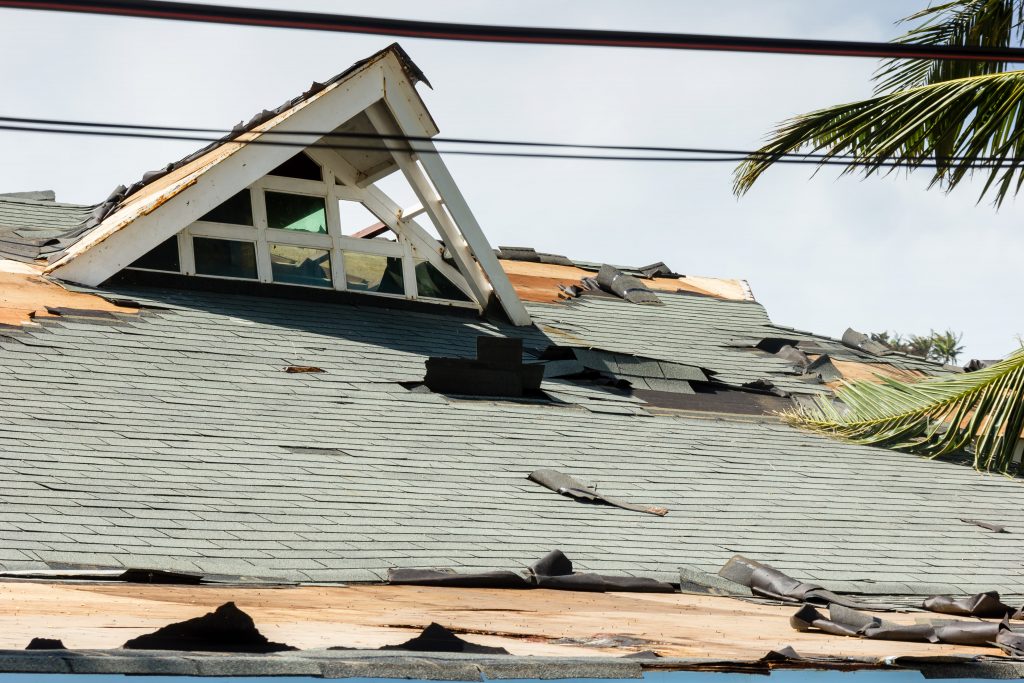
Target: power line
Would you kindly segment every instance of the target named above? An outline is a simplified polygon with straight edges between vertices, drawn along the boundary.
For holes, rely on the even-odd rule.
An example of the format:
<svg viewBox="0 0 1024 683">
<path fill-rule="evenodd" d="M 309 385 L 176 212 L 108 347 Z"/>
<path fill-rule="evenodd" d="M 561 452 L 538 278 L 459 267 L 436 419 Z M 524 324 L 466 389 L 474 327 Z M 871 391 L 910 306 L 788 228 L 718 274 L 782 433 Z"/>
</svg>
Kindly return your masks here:
<svg viewBox="0 0 1024 683">
<path fill-rule="evenodd" d="M 467 138 L 438 136 L 434 137 L 388 134 L 329 131 L 297 131 L 283 132 L 271 130 L 259 133 L 264 136 L 282 135 L 383 140 L 484 146 L 598 150 L 611 151 L 728 155 L 747 157 L 757 155 L 757 151 L 738 149 L 716 149 L 689 147 L 555 142 Z M 0 123 L 8 123 L 47 127 L 53 126 L 132 131 L 136 130 L 172 133 L 204 133 L 225 136 L 242 133 L 215 128 L 167 126 L 148 124 L 116 123 L 0 116 Z M 805 158 L 854 158 L 848 155 L 832 155 L 816 153 L 788 153 L 784 155 Z"/>
<path fill-rule="evenodd" d="M 598 161 L 701 163 L 738 163 L 759 156 L 757 152 L 744 152 L 742 156 L 725 156 L 734 153 L 729 150 L 690 148 L 694 152 L 708 156 L 601 155 L 597 154 L 492 151 L 488 150 L 436 150 L 410 149 L 417 154 L 430 153 L 467 156 Z M 158 140 L 218 143 L 230 143 L 236 140 L 171 133 L 100 129 L 95 128 L 84 130 L 37 125 L 0 124 L 0 131 L 5 131 Z M 821 155 L 813 156 L 794 153 L 779 155 L 761 155 L 775 163 L 852 166 L 867 166 L 883 168 L 935 168 L 939 165 L 934 161 L 913 162 L 855 159 L 848 157 L 842 159 Z M 386 151 L 379 146 L 370 145 L 304 142 L 266 139 L 260 138 L 237 142 L 241 144 L 282 146 L 298 148 L 306 147 L 339 150 L 372 151 Z M 1020 159 L 971 159 L 973 165 L 987 168 L 1019 165 Z M 294 136 L 322 135 L 318 133 L 287 133 Z M 385 139 L 385 136 L 373 136 L 377 139 Z M 327 132 L 326 136 L 341 135 Z"/>
<path fill-rule="evenodd" d="M 421 21 L 335 14 L 186 3 L 157 0 L 0 0 L 0 7 L 254 26 L 367 34 L 445 40 L 510 43 L 699 50 L 908 59 L 958 60 L 1004 62 L 1024 62 L 1024 49 L 1012 48 L 936 46 L 858 41 L 820 40 L 562 28 L 503 26 Z"/>
</svg>

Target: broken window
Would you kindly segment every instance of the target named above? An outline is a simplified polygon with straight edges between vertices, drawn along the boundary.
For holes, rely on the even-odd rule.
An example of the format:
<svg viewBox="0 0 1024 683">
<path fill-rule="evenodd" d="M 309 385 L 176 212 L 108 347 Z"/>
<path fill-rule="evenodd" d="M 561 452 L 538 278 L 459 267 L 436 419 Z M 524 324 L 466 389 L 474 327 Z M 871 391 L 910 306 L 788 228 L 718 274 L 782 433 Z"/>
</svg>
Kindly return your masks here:
<svg viewBox="0 0 1024 683">
<path fill-rule="evenodd" d="M 315 162 L 304 152 L 301 152 L 270 171 L 268 175 L 316 181 L 322 181 L 322 174 L 320 166 Z"/>
<path fill-rule="evenodd" d="M 201 221 L 253 226 L 253 217 L 250 191 L 246 188 L 200 218 Z"/>
<path fill-rule="evenodd" d="M 404 294 L 404 282 L 401 258 L 380 255 L 345 251 L 344 256 L 344 261 L 347 289 L 355 291 L 359 291 L 398 294 Z"/>
<path fill-rule="evenodd" d="M 254 243 L 241 241 L 200 237 L 193 237 L 193 248 L 196 274 L 238 278 L 257 279 L 256 251 Z"/>
<path fill-rule="evenodd" d="M 172 236 L 132 263 L 129 267 L 140 269 L 175 272 L 180 272 L 180 265 L 177 236 Z"/>
<path fill-rule="evenodd" d="M 327 225 L 324 197 L 266 191 L 265 198 L 268 226 L 270 228 L 327 234 Z"/>
<path fill-rule="evenodd" d="M 328 287 L 332 286 L 330 251 L 326 250 L 279 244 L 270 244 L 270 254 L 273 282 L 313 286 Z"/>
<path fill-rule="evenodd" d="M 445 276 L 439 269 L 429 262 L 420 260 L 416 264 L 415 269 L 418 295 L 424 297 L 460 301 L 470 301 L 469 297 Z"/>
</svg>

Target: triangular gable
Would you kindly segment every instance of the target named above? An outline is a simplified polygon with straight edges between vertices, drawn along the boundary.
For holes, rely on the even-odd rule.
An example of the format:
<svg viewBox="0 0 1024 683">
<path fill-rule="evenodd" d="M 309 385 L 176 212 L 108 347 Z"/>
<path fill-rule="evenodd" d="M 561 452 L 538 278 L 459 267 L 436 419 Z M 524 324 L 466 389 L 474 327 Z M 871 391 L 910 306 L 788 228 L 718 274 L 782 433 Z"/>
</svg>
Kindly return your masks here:
<svg viewBox="0 0 1024 683">
<path fill-rule="evenodd" d="M 254 201 L 253 239 L 261 261 L 258 280 L 273 283 L 268 243 L 329 250 L 334 289 L 359 289 L 342 274 L 350 253 L 386 254 L 402 259 L 406 298 L 432 298 L 416 290 L 416 267 L 425 267 L 463 292 L 470 305 L 482 311 L 497 302 L 514 324 L 527 325 L 531 321 L 470 209 L 431 141 L 321 136 L 309 133 L 319 131 L 419 138 L 431 138 L 439 132 L 413 86 L 422 75 L 396 45 L 354 66 L 318 91 L 307 94 L 265 120 L 177 166 L 119 200 L 112 210 L 46 271 L 54 277 L 95 287 L 178 235 L 181 244 L 182 274 L 197 275 L 191 248 L 196 237 L 233 237 L 227 226 L 219 234 L 209 222 L 210 213 L 248 188 L 268 201 L 280 193 L 323 194 L 331 241 L 278 232 L 262 213 L 264 204 Z M 392 242 L 341 235 L 336 214 L 338 202 L 358 202 L 398 237 Z M 421 202 L 412 212 L 401 208 L 373 183 L 396 170 L 401 171 Z M 301 151 L 324 170 L 322 181 L 269 174 L 283 165 L 293 163 Z M 439 243 L 416 220 L 425 215 L 441 238 Z"/>
</svg>

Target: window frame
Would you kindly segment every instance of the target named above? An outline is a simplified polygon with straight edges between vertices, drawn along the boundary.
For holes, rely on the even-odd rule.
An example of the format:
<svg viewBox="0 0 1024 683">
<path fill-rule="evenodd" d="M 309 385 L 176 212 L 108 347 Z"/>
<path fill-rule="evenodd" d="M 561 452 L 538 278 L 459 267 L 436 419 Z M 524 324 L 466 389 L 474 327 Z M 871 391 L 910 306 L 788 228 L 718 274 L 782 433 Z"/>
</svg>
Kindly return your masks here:
<svg viewBox="0 0 1024 683">
<path fill-rule="evenodd" d="M 321 155 L 311 150 L 304 150 L 321 168 L 323 181 L 265 175 L 247 187 L 252 205 L 253 226 L 197 220 L 178 233 L 180 274 L 191 276 L 324 290 L 349 291 L 356 294 L 406 300 L 417 300 L 457 307 L 479 309 L 472 296 L 463 284 L 450 278 L 455 286 L 466 294 L 469 302 L 418 296 L 415 269 L 416 261 L 429 260 L 402 232 L 393 229 L 403 220 L 395 216 L 383 216 L 367 201 L 369 193 L 365 187 L 345 184 Z M 255 242 L 257 279 L 196 273 L 192 241 L 195 237 Z M 270 244 L 312 248 L 330 251 L 331 281 L 329 286 L 273 281 Z M 345 252 L 361 253 L 401 258 L 404 294 L 397 294 L 348 289 L 344 263 Z M 315 197 L 324 199 L 327 234 L 269 227 L 265 199 L 266 191 Z M 342 233 L 339 206 L 339 201 L 353 201 L 361 203 L 367 211 L 395 232 L 397 241 L 353 238 Z"/>
</svg>

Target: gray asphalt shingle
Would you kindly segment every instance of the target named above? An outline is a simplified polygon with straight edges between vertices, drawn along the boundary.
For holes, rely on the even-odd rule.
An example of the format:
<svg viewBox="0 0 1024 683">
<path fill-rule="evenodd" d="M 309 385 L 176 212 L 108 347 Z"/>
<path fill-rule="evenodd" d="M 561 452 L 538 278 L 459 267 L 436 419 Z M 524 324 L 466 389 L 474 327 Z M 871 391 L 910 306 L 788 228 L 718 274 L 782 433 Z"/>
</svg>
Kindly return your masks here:
<svg viewBox="0 0 1024 683">
<path fill-rule="evenodd" d="M 666 306 L 647 308 L 604 299 L 531 308 L 542 328 L 524 330 L 441 314 L 211 294 L 151 291 L 141 293 L 162 305 L 108 326 L 71 316 L 0 334 L 0 365 L 6 379 L 0 397 L 0 567 L 18 568 L 49 563 L 149 567 L 302 580 L 367 580 L 383 578 L 389 567 L 517 568 L 559 546 L 584 569 L 673 579 L 681 564 L 713 572 L 734 553 L 743 553 L 808 579 L 948 584 L 969 591 L 987 589 L 1024 594 L 1017 533 L 997 534 L 958 521 L 976 517 L 1024 530 L 1021 482 L 885 450 L 845 445 L 764 420 L 593 412 L 591 390 L 564 391 L 563 404 L 452 399 L 409 391 L 399 383 L 420 380 L 429 355 L 472 356 L 479 333 L 520 335 L 533 348 L 562 341 L 555 324 L 610 350 L 716 369 L 735 381 L 746 381 L 775 367 L 751 351 L 722 352 L 728 339 L 771 329 L 760 305 L 665 294 Z M 526 481 L 529 471 L 555 467 L 626 501 L 669 507 L 666 518 L 577 502 Z M 315 376 L 282 372 L 287 364 L 316 365 L 326 371 Z M 631 408 L 631 401 L 607 401 L 611 409 Z"/>
</svg>

